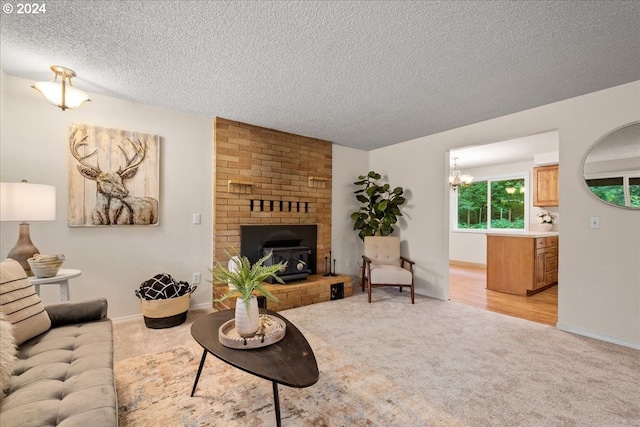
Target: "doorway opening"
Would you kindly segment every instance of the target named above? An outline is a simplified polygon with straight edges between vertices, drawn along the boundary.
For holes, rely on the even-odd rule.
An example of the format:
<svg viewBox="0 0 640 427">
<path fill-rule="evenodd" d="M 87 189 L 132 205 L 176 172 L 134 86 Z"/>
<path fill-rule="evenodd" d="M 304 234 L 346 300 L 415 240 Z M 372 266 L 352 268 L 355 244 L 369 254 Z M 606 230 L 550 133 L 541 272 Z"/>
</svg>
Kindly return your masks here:
<svg viewBox="0 0 640 427">
<path fill-rule="evenodd" d="M 486 289 L 487 284 L 486 263 L 486 233 L 496 231 L 494 227 L 511 229 L 497 231 L 509 233 L 522 233 L 536 230 L 535 217 L 540 208 L 532 206 L 533 193 L 529 189 L 534 167 L 555 157 L 555 163 L 559 162 L 559 131 L 552 131 L 501 142 L 480 145 L 452 150 L 448 153 L 451 171 L 455 165 L 462 174 L 474 177 L 474 182 L 496 180 L 500 182 L 511 179 L 516 175 L 525 176 L 525 184 L 519 190 L 526 194 L 522 218 L 510 215 L 510 206 L 494 205 L 490 191 L 482 215 L 462 215 L 458 208 L 458 188 L 450 187 L 449 196 L 450 206 L 449 225 L 449 298 L 454 301 L 484 309 L 553 326 L 557 324 L 557 311 L 558 287 L 554 286 L 529 297 L 509 294 Z M 502 224 L 507 220 L 515 223 L 516 219 L 525 223 L 512 226 Z M 507 214 L 495 219 L 491 212 L 493 207 L 497 216 L 506 209 Z M 458 222 L 464 220 L 468 222 L 459 227 Z"/>
</svg>

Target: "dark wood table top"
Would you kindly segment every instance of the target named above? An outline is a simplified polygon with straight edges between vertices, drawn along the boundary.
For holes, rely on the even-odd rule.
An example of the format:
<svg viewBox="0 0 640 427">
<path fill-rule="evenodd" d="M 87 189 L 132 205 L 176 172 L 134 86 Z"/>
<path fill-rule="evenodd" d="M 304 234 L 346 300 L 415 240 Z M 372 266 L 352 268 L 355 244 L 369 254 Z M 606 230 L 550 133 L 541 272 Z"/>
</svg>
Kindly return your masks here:
<svg viewBox="0 0 640 427">
<path fill-rule="evenodd" d="M 226 347 L 220 343 L 218 336 L 218 330 L 221 325 L 235 316 L 235 310 L 226 310 L 212 313 L 201 317 L 194 322 L 191 328 L 191 333 L 195 340 L 206 350 L 221 360 L 239 369 L 267 380 L 291 387 L 302 388 L 315 384 L 319 378 L 319 372 L 314 353 L 303 334 L 287 319 L 275 312 L 260 308 L 260 313 L 276 316 L 284 320 L 286 324 L 286 333 L 283 339 L 276 343 L 260 348 L 239 350 Z"/>
</svg>

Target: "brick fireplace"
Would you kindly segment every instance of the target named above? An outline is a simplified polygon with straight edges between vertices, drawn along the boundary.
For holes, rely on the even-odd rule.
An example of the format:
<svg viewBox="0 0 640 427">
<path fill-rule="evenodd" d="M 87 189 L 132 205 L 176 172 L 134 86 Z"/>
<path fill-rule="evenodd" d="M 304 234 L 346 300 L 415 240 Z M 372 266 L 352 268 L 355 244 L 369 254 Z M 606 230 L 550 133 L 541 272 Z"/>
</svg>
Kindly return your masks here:
<svg viewBox="0 0 640 427">
<path fill-rule="evenodd" d="M 332 142 L 274 130 L 221 118 L 214 118 L 214 185 L 213 256 L 225 266 L 229 258 L 224 251 L 234 254 L 240 251 L 240 230 L 242 225 L 289 224 L 317 224 L 316 277 L 324 274 L 324 259 L 331 249 L 331 228 Z M 351 278 L 345 287 L 351 292 Z M 214 286 L 214 296 L 218 287 Z"/>
</svg>

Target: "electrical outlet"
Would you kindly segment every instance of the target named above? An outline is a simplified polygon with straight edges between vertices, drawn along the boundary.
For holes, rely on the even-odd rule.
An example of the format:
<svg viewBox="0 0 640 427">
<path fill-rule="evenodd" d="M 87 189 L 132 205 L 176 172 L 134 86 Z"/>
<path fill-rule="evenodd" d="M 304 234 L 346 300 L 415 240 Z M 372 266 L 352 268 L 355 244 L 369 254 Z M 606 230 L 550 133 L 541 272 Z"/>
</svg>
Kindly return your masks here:
<svg viewBox="0 0 640 427">
<path fill-rule="evenodd" d="M 599 229 L 600 227 L 600 217 L 591 217 L 590 220 L 590 228 L 593 229 Z"/>
<path fill-rule="evenodd" d="M 198 225 L 201 224 L 201 214 L 197 213 L 195 214 L 193 214 L 193 223 L 194 225 Z"/>
<path fill-rule="evenodd" d="M 351 268 L 351 259 L 347 258 L 346 261 L 346 266 L 347 268 Z"/>
<path fill-rule="evenodd" d="M 192 284 L 200 284 L 201 282 L 201 273 L 197 272 L 198 273 L 193 273 Z"/>
</svg>

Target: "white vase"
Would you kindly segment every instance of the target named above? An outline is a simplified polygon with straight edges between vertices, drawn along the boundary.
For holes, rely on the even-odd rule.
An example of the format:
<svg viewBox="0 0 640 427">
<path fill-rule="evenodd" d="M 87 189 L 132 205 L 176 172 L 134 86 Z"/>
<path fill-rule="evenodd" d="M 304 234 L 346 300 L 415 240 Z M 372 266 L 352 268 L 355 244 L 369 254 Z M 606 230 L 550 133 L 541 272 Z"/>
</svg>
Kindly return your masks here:
<svg viewBox="0 0 640 427">
<path fill-rule="evenodd" d="M 553 225 L 550 223 L 544 223 L 540 224 L 540 229 L 543 231 L 549 231 L 551 230 Z"/>
<path fill-rule="evenodd" d="M 259 310 L 256 296 L 251 296 L 249 303 L 249 307 L 248 312 L 244 301 L 240 298 L 236 299 L 235 322 L 235 328 L 237 333 L 241 336 L 253 335 L 259 328 Z"/>
</svg>

